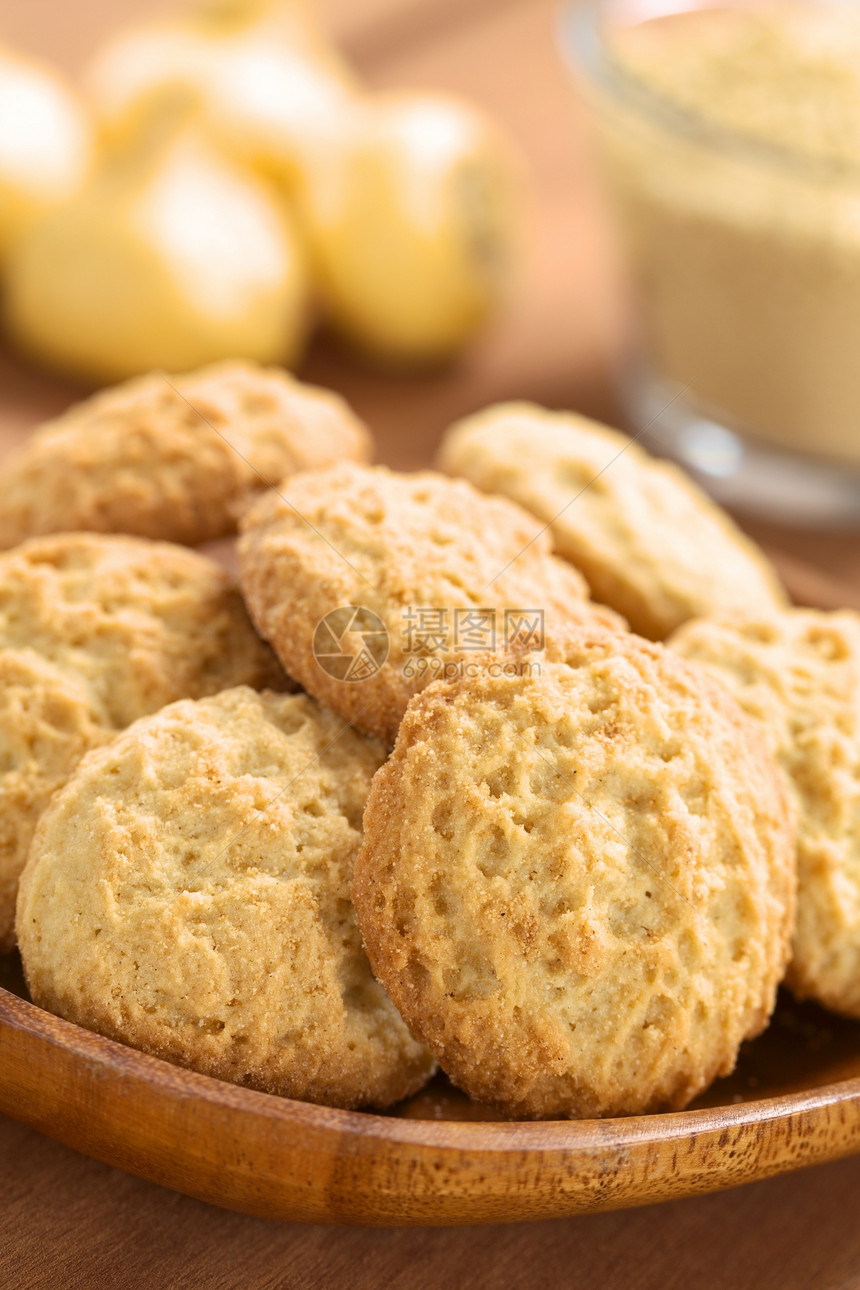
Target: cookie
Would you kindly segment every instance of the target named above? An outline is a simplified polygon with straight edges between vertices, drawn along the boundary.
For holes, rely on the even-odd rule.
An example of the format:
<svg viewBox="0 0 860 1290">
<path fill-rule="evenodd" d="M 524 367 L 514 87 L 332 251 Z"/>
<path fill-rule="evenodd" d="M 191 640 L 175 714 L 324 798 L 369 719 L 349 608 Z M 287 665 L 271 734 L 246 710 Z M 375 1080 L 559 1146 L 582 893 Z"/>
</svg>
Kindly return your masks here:
<svg viewBox="0 0 860 1290">
<path fill-rule="evenodd" d="M 181 697 L 201 697 L 238 684 L 282 688 L 285 678 L 269 648 L 258 637 L 249 620 L 240 595 L 225 571 L 205 557 L 171 544 L 130 537 L 87 534 L 58 534 L 33 539 L 0 556 L 0 649 L 31 649 L 85 681 L 112 728 L 119 729 Z"/>
<path fill-rule="evenodd" d="M 777 759 L 791 781 L 797 807 L 798 915 L 788 982 L 799 998 L 811 997 L 839 1012 L 860 1018 L 860 616 L 850 611 L 834 613 L 800 609 L 747 619 L 737 616 L 692 622 L 679 631 L 669 642 L 675 650 L 722 682 L 749 715 L 757 720 Z"/>
<path fill-rule="evenodd" d="M 309 697 L 260 694 L 242 687 L 196 702 L 183 700 L 139 722 L 85 759 L 45 813 L 34 838 L 18 902 L 18 935 L 27 983 L 37 1004 L 88 1028 L 197 1071 L 272 1093 L 344 1107 L 389 1105 L 419 1088 L 434 1065 L 369 971 L 349 893 L 363 810 L 372 775 L 385 757 L 382 745 L 358 734 Z"/>
<path fill-rule="evenodd" d="M 633 632 L 660 641 L 689 618 L 729 609 L 756 610 L 786 605 L 785 593 L 764 555 L 678 467 L 652 457 L 623 434 L 572 413 L 552 413 L 526 402 L 499 405 L 454 425 L 445 436 L 438 459 L 442 468 L 489 492 L 506 495 L 548 523 L 556 551 L 583 572 L 595 598 L 627 617 Z"/>
<path fill-rule="evenodd" d="M 765 1028 L 787 957 L 794 900 L 793 821 L 782 778 L 756 730 L 726 693 L 663 647 L 631 635 L 571 629 L 549 640 L 537 675 L 521 658 L 489 665 L 476 679 L 434 683 L 410 702 L 392 756 L 374 780 L 364 818 L 365 840 L 356 862 L 353 897 L 371 965 L 414 1033 L 426 1042 L 447 1074 L 472 1096 L 513 1117 L 596 1117 L 684 1106 L 716 1077 L 732 1071 L 740 1042 Z"/>
<path fill-rule="evenodd" d="M 72 768 L 87 751 L 112 737 L 84 684 L 30 650 L 5 650 L 0 650 L 0 953 L 14 947 L 14 914 L 17 885 L 34 825 L 55 789 L 65 782 Z"/>
<path fill-rule="evenodd" d="M 293 477 L 281 497 L 269 493 L 244 517 L 239 545 L 240 581 L 251 613 L 262 635 L 272 643 L 287 671 L 322 702 L 368 731 L 392 742 L 410 696 L 440 674 L 468 665 L 470 654 L 503 645 L 507 637 L 527 635 L 537 649 L 546 630 L 567 619 L 600 616 L 609 625 L 625 626 L 616 617 L 589 604 L 584 579 L 570 566 L 551 555 L 549 538 L 533 518 L 506 499 L 485 497 L 469 484 L 427 472 L 408 475 L 346 463 Z"/>
<path fill-rule="evenodd" d="M 167 377 L 155 372 L 97 394 L 36 431 L 17 455 L 4 462 L 4 484 L 0 505 L 0 547 L 10 547 L 30 537 L 64 530 L 126 533 L 194 545 L 235 532 L 238 515 L 266 485 L 276 486 L 289 474 L 344 458 L 368 459 L 371 439 L 365 427 L 336 394 L 300 383 L 284 372 L 237 360 L 211 365 L 191 374 Z"/>
<path fill-rule="evenodd" d="M 210 561 L 183 548 L 136 538 L 82 534 L 36 538 L 0 557 L 0 951 L 12 949 L 15 889 L 35 825 L 52 792 L 66 780 L 82 754 L 137 719 L 179 698 L 204 696 L 239 683 L 284 688 L 290 685 L 270 650 L 253 631 L 239 594 L 226 573 Z"/>
</svg>

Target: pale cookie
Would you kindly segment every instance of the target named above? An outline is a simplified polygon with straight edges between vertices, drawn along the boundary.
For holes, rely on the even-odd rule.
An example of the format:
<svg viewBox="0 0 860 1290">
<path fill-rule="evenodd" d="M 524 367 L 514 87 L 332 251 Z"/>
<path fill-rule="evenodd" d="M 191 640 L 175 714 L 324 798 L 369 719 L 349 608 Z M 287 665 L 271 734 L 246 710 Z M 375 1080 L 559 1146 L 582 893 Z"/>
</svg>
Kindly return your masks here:
<svg viewBox="0 0 860 1290">
<path fill-rule="evenodd" d="M 302 474 L 287 482 L 283 498 L 269 493 L 243 518 L 239 550 L 241 586 L 261 635 L 270 640 L 288 672 L 321 701 L 366 729 L 392 743 L 409 697 L 443 671 L 465 666 L 473 652 L 498 647 L 507 636 L 530 632 L 531 645 L 540 648 L 540 634 L 571 618 L 595 618 L 623 629 L 619 618 L 588 603 L 585 582 L 571 566 L 551 555 L 549 538 L 533 518 L 505 499 L 485 497 L 469 484 L 428 472 L 407 475 L 345 463 L 327 470 Z"/>
<path fill-rule="evenodd" d="M 300 383 L 282 371 L 235 359 L 180 376 L 152 373 L 97 394 L 39 429 L 17 454 L 4 462 L 4 482 L 0 506 L 0 547 L 12 546 L 31 536 L 65 530 L 128 533 L 194 545 L 235 532 L 237 518 L 255 495 L 292 473 L 345 458 L 368 459 L 371 439 L 365 427 L 337 394 Z"/>
<path fill-rule="evenodd" d="M 634 632 L 661 641 L 688 618 L 729 609 L 758 609 L 785 605 L 786 595 L 765 556 L 709 498 L 676 466 L 654 458 L 623 434 L 572 413 L 553 413 L 526 403 L 502 404 L 456 424 L 448 431 L 439 453 L 440 466 L 452 474 L 464 476 L 481 489 L 510 497 L 549 524 L 555 549 L 584 573 L 595 599 L 624 614 Z"/>
<path fill-rule="evenodd" d="M 55 789 L 64 783 L 83 754 L 114 735 L 106 726 L 85 685 L 31 650 L 0 650 L 0 953 L 14 947 L 14 912 L 18 879 L 35 824 Z"/>
<path fill-rule="evenodd" d="M 181 701 L 140 722 L 86 758 L 43 816 L 34 838 L 18 902 L 18 935 L 27 982 L 35 1003 L 88 1028 L 199 1072 L 277 1094 L 345 1107 L 388 1105 L 417 1090 L 432 1071 L 432 1058 L 414 1039 L 368 966 L 350 897 L 351 876 L 370 779 L 384 757 L 383 745 L 358 734 L 307 696 L 262 695 L 242 687 L 197 702 Z"/>
<path fill-rule="evenodd" d="M 272 653 L 253 630 L 238 592 L 226 573 L 207 559 L 183 548 L 134 538 L 66 534 L 36 539 L 0 556 L 0 933 L 0 951 L 12 949 L 15 888 L 35 824 L 55 788 L 66 780 L 82 754 L 141 716 L 183 696 L 200 697 L 240 683 L 286 688 L 289 684 Z"/>
<path fill-rule="evenodd" d="M 177 546 L 132 537 L 86 534 L 58 534 L 34 539 L 0 555 L 0 649 L 30 649 L 85 680 L 111 727 L 118 729 L 176 699 L 208 695 L 237 684 L 282 688 L 286 681 L 269 648 L 258 637 L 249 620 L 240 595 L 227 573 L 207 558 Z"/>
<path fill-rule="evenodd" d="M 425 1041 L 450 1077 L 472 1096 L 514 1117 L 604 1116 L 683 1106 L 716 1077 L 732 1071 L 741 1041 L 763 1030 L 787 959 L 794 900 L 793 820 L 783 782 L 757 731 L 725 692 L 662 647 L 631 635 L 571 629 L 549 641 L 537 675 L 520 660 L 467 681 L 436 683 L 410 702 L 391 758 L 374 780 L 364 819 L 365 840 L 356 862 L 353 897 L 372 967 L 415 1034 Z"/>
<path fill-rule="evenodd" d="M 798 915 L 788 982 L 798 997 L 813 997 L 834 1010 L 860 1018 L 860 615 L 847 611 L 832 613 L 800 609 L 745 620 L 739 616 L 690 623 L 670 640 L 673 648 L 725 684 L 749 715 L 757 719 L 778 761 L 791 779 L 798 808 Z"/>
</svg>

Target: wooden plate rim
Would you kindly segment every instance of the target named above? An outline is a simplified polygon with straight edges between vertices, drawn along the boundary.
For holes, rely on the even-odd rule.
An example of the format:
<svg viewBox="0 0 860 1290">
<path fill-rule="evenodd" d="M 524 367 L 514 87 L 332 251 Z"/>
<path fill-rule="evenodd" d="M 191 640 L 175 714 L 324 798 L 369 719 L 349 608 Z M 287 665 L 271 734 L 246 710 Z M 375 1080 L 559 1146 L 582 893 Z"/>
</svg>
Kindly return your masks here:
<svg viewBox="0 0 860 1290">
<path fill-rule="evenodd" d="M 135 1078 L 173 1092 L 177 1083 L 187 1086 L 208 1102 L 231 1111 L 244 1109 L 279 1121 L 295 1122 L 408 1144 L 447 1149 L 488 1149 L 488 1138 L 496 1149 L 565 1149 L 606 1145 L 608 1139 L 621 1146 L 690 1136 L 714 1129 L 764 1123 L 795 1113 L 821 1109 L 856 1099 L 860 1108 L 860 1076 L 820 1086 L 813 1089 L 729 1105 L 601 1120 L 469 1121 L 408 1118 L 329 1107 L 270 1094 L 224 1081 L 177 1065 L 94 1032 L 52 1014 L 0 986 L 0 1033 L 9 1024 L 84 1058 L 112 1067 L 122 1079 Z"/>
<path fill-rule="evenodd" d="M 265 1094 L 181 1068 L 63 1020 L 0 987 L 0 1110 L 86 1154 L 202 1200 L 257 1216 L 303 1221 L 397 1226 L 516 1221 L 644 1204 L 728 1187 L 860 1151 L 860 1076 L 735 1105 L 601 1121 L 480 1122 L 411 1119 L 323 1107 Z"/>
</svg>

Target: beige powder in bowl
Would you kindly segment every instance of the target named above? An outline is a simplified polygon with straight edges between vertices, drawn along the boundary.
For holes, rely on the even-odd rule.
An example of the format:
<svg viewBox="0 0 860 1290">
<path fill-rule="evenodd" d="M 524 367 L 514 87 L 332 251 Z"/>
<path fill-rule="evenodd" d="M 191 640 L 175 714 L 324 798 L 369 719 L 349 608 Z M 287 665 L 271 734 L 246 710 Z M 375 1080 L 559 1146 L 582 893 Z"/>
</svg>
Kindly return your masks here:
<svg viewBox="0 0 860 1290">
<path fill-rule="evenodd" d="M 599 102 L 599 135 L 639 288 L 646 351 L 659 375 L 691 386 L 692 400 L 719 419 L 775 446 L 860 464 L 860 118 L 860 8 L 840 3 L 748 3 L 742 6 L 691 10 L 611 29 L 608 37 L 614 90 Z"/>
</svg>

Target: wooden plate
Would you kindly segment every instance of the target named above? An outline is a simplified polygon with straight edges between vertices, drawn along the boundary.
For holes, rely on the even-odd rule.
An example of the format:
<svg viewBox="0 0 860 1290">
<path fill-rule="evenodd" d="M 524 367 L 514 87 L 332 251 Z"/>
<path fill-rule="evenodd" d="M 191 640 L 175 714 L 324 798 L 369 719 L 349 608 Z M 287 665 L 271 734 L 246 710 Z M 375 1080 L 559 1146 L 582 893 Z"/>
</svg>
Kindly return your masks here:
<svg viewBox="0 0 860 1290">
<path fill-rule="evenodd" d="M 742 1049 L 735 1074 L 718 1082 L 686 1112 L 601 1121 L 509 1123 L 470 1101 L 440 1076 L 423 1092 L 386 1115 L 346 1112 L 273 1097 L 186 1071 L 52 1016 L 28 1002 L 18 956 L 0 956 L 0 1110 L 79 1151 L 175 1190 L 240 1212 L 289 1220 L 395 1226 L 488 1223 L 547 1218 L 644 1204 L 721 1189 L 860 1151 L 860 1025 L 782 995 L 768 1031 Z M 850 588 L 784 556 L 778 566 L 796 601 L 830 609 L 855 602 Z"/>
<path fill-rule="evenodd" d="M 288 1220 L 383 1225 L 442 1225 L 535 1219 L 635 1205 L 724 1188 L 860 1150 L 860 1026 L 784 997 L 766 1034 L 744 1049 L 736 1072 L 686 1112 L 606 1121 L 506 1123 L 464 1098 L 441 1078 L 390 1116 L 345 1112 L 272 1097 L 180 1069 L 47 1014 L 26 1000 L 17 957 L 0 961 L 5 989 L 0 987 L 0 1110 L 86 1154 L 178 1191 L 245 1213 Z"/>
</svg>

